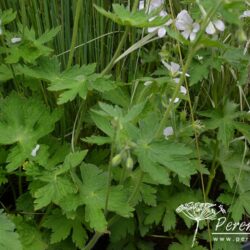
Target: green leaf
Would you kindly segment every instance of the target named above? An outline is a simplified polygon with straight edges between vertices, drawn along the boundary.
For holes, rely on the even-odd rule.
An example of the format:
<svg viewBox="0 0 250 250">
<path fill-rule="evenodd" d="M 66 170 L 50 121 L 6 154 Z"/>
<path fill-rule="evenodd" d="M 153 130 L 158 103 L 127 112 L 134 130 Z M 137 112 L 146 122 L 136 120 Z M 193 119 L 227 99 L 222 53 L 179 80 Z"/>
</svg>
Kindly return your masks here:
<svg viewBox="0 0 250 250">
<path fill-rule="evenodd" d="M 61 29 L 61 26 L 57 26 L 59 27 L 52 28 L 51 30 L 45 30 L 45 34 L 44 32 L 38 39 L 37 42 L 38 42 L 42 44 L 46 43 L 50 41 L 58 34 Z"/>
<path fill-rule="evenodd" d="M 169 176 L 169 171 L 159 164 L 153 161 L 152 160 L 148 154 L 147 150 L 145 150 L 142 148 L 138 148 L 138 149 L 136 152 L 140 166 L 140 167 L 144 172 L 148 173 L 151 178 L 155 181 L 160 184 L 169 185 L 171 182 Z"/>
<path fill-rule="evenodd" d="M 62 104 L 73 100 L 78 95 L 83 99 L 85 99 L 88 91 L 88 85 L 90 81 L 93 81 L 97 79 L 97 74 L 94 74 L 95 69 L 96 65 L 95 64 L 92 64 L 88 65 L 83 65 L 81 68 L 77 65 L 63 72 L 58 79 L 54 79 L 50 80 L 51 82 L 50 86 L 47 88 L 51 91 L 64 91 L 59 95 L 58 104 Z"/>
<path fill-rule="evenodd" d="M 78 214 L 76 218 L 73 220 L 74 219 L 69 219 L 64 216 L 59 209 L 55 209 L 51 215 L 47 216 L 42 226 L 52 229 L 52 232 L 50 240 L 51 244 L 59 242 L 67 238 L 71 233 L 72 231 L 72 239 L 76 246 L 80 248 L 82 248 L 86 242 L 87 238 L 88 238 L 87 233 L 85 229 L 82 224 L 84 221 L 83 222 L 83 217 Z"/>
<path fill-rule="evenodd" d="M 3 213 L 3 210 L 0 210 L 0 226 L 1 224 L 0 231 L 0 249 L 17 250 L 21 250 L 23 249 L 20 241 L 18 233 L 13 230 L 15 230 L 15 226 L 13 222 L 8 219 L 5 213 Z"/>
<path fill-rule="evenodd" d="M 169 248 L 169 250 L 190 250 L 192 245 L 192 236 L 188 236 L 178 235 L 177 238 L 179 241 L 179 243 L 172 243 Z M 207 248 L 200 246 L 195 246 L 191 248 L 194 250 L 207 250 Z"/>
<path fill-rule="evenodd" d="M 237 111 L 237 107 L 239 106 L 232 102 L 227 101 L 222 109 L 220 108 L 213 110 L 212 110 L 205 112 L 200 112 L 201 115 L 205 116 L 210 118 L 211 119 L 204 122 L 206 129 L 214 129 L 218 128 L 218 131 L 217 136 L 218 140 L 222 142 L 222 145 L 227 147 L 229 146 L 229 142 L 232 140 L 235 128 L 236 130 L 239 124 L 234 122 L 237 118 L 241 117 L 245 114 L 242 112 Z"/>
<path fill-rule="evenodd" d="M 142 28 L 149 27 L 153 27 L 160 26 L 164 24 L 169 20 L 169 16 L 163 17 L 159 16 L 160 9 L 155 10 L 150 13 L 151 14 L 146 14 L 144 10 L 134 12 L 130 12 L 124 5 L 116 4 L 112 4 L 113 9 L 114 13 L 109 12 L 98 6 L 97 7 L 94 3 L 94 6 L 98 12 L 120 25 L 136 27 Z M 148 20 L 154 16 L 153 20 L 150 21 Z"/>
<path fill-rule="evenodd" d="M 24 250 L 34 250 L 32 249 L 40 250 L 44 250 L 48 248 L 47 244 L 43 241 L 41 232 L 39 232 L 35 225 L 32 224 L 32 222 L 25 221 L 25 219 L 20 216 L 15 216 L 17 217 L 12 218 L 16 225 L 17 231 L 19 233 L 21 242 Z"/>
<path fill-rule="evenodd" d="M 34 98 L 26 99 L 21 97 L 16 94 L 12 94 L 6 98 L 1 101 L 0 110 L 0 144 L 9 145 L 16 144 L 10 151 L 7 160 L 8 164 L 7 169 L 9 172 L 14 170 L 21 166 L 25 160 L 25 159 L 30 157 L 32 150 L 36 145 L 39 139 L 43 137 L 53 131 L 55 123 L 59 120 L 60 116 L 60 112 L 57 110 L 51 113 L 45 106 L 42 102 Z"/>
<path fill-rule="evenodd" d="M 92 144 L 102 145 L 106 144 L 110 144 L 111 142 L 111 138 L 102 136 L 93 136 L 89 137 L 84 138 L 86 139 L 81 139 L 85 142 Z"/>
<path fill-rule="evenodd" d="M 59 204 L 61 200 L 68 196 L 72 195 L 77 192 L 76 184 L 73 183 L 69 175 L 70 171 L 82 162 L 87 152 L 88 151 L 84 150 L 79 152 L 69 153 L 65 158 L 63 164 L 57 166 L 53 166 L 53 168 L 49 168 L 41 170 L 37 173 L 30 174 L 34 179 L 41 181 L 41 184 L 36 188 L 34 192 L 35 202 L 35 208 L 36 210 L 46 206 L 52 202 L 56 204 Z"/>
<path fill-rule="evenodd" d="M 79 67 L 79 65 L 76 65 L 69 69 L 62 72 L 60 72 L 60 65 L 58 59 L 56 57 L 50 58 L 40 58 L 38 62 L 38 66 L 30 68 L 26 66 L 20 67 L 19 66 L 18 71 L 30 77 L 44 80 L 50 83 L 48 89 L 52 91 L 60 91 L 61 93 L 58 100 L 58 104 L 62 104 L 74 100 L 78 94 L 82 99 L 85 99 L 88 91 L 97 90 L 95 91 L 102 92 L 109 91 L 116 88 L 116 86 L 113 81 L 109 80 L 110 76 L 104 76 L 95 73 L 96 64 L 90 64 Z"/>
<path fill-rule="evenodd" d="M 113 137 L 114 131 L 114 129 L 112 127 L 109 119 L 100 115 L 93 111 L 91 113 L 91 118 L 94 122 L 98 128 L 110 137 Z"/>
<path fill-rule="evenodd" d="M 214 69 L 219 70 L 220 70 L 221 64 L 222 64 L 222 60 L 220 58 L 216 57 L 212 57 L 206 54 L 202 57 L 206 57 L 206 61 L 205 59 L 202 63 L 193 62 L 191 65 L 189 75 L 190 73 L 190 84 L 193 85 L 194 85 L 203 80 L 208 78 L 209 72 Z"/>
<path fill-rule="evenodd" d="M 163 141 L 153 142 L 149 144 L 143 142 L 139 143 L 135 153 L 138 157 L 141 169 L 146 172 L 151 176 L 151 178 L 161 184 L 166 184 L 164 185 L 170 184 L 169 178 L 168 176 L 169 170 L 174 172 L 178 174 L 182 178 L 190 177 L 192 175 L 196 173 L 196 171 L 193 162 L 189 160 L 190 155 L 192 151 L 191 149 L 182 144 L 178 143 L 174 143 L 167 141 Z"/>
<path fill-rule="evenodd" d="M 108 177 L 106 173 L 99 169 L 95 165 L 87 164 L 82 164 L 80 168 L 81 172 L 82 180 L 82 185 L 80 185 L 80 199 L 83 204 L 85 204 L 85 219 L 89 222 L 91 227 L 100 232 L 106 231 L 107 223 L 103 213 L 105 206 L 107 190 L 107 185 Z M 133 209 L 128 203 L 128 192 L 121 186 L 110 186 L 110 193 L 108 205 L 108 210 L 116 213 L 124 217 L 128 217 L 132 216 Z"/>
<path fill-rule="evenodd" d="M 118 218 L 120 219 L 116 221 L 111 225 L 110 229 L 112 233 L 111 232 L 110 238 L 111 242 L 116 242 L 122 239 L 126 239 L 128 235 L 133 235 L 135 231 L 135 222 L 133 218 Z"/>
<path fill-rule="evenodd" d="M 232 217 L 234 221 L 241 221 L 242 217 L 245 213 L 250 214 L 250 193 L 249 191 L 239 195 L 239 197 L 235 200 L 234 204 L 230 207 L 230 211 L 232 212 Z"/>
<path fill-rule="evenodd" d="M 72 194 L 76 192 L 76 188 L 72 182 L 66 177 L 62 177 L 54 175 L 55 176 L 47 176 L 48 184 L 47 184 L 40 188 L 35 192 L 35 209 L 37 210 L 42 208 L 46 206 L 52 202 L 56 204 L 62 199 L 68 195 Z"/>
<path fill-rule="evenodd" d="M 129 110 L 128 111 L 126 115 L 124 116 L 123 121 L 123 122 L 127 123 L 125 122 L 130 122 L 132 121 L 139 116 L 142 112 L 145 106 L 146 102 L 142 102 L 144 103 L 140 103 L 135 105 Z"/>
<path fill-rule="evenodd" d="M 157 206 L 153 207 L 149 207 L 145 209 L 146 216 L 144 222 L 145 225 L 149 225 L 153 224 L 158 225 L 161 223 L 164 228 L 164 231 L 168 231 L 174 229 L 176 226 L 176 208 L 180 205 L 192 201 L 199 201 L 202 197 L 201 193 L 197 192 L 191 191 L 186 188 L 180 191 L 178 190 L 173 190 L 167 187 L 163 187 L 165 188 L 160 189 L 157 195 Z M 186 224 L 189 229 L 193 222 L 185 217 L 183 217 Z"/>
<path fill-rule="evenodd" d="M 21 59 L 28 63 L 34 63 L 39 57 L 44 56 L 48 56 L 52 51 L 53 50 L 43 44 L 49 41 L 59 32 L 60 28 L 60 27 L 55 28 L 49 31 L 46 31 L 40 38 L 36 39 L 34 30 L 33 29 L 29 29 L 27 26 L 23 27 L 22 25 L 18 25 L 19 31 L 22 35 L 22 42 L 17 45 L 13 45 L 11 44 L 9 48 L 7 50 L 7 55 L 5 59 L 5 62 L 9 64 L 13 64 L 19 62 Z"/>
<path fill-rule="evenodd" d="M 10 68 L 7 65 L 3 64 L 1 65 L 0 66 L 0 82 L 7 82 L 5 81 L 9 80 L 13 78 L 13 73 L 12 73 Z"/>
<path fill-rule="evenodd" d="M 91 228 L 95 229 L 95 231 L 100 232 L 105 232 L 107 229 L 107 222 L 104 215 L 103 211 L 101 209 L 97 208 L 94 206 L 86 206 L 85 211 L 85 218 L 87 222 L 89 222 Z"/>
<path fill-rule="evenodd" d="M 12 9 L 9 9 L 2 12 L 0 9 L 0 19 L 2 23 L 2 25 L 5 25 L 11 22 L 16 18 L 16 14 L 17 14 L 15 10 L 14 13 Z"/>
</svg>

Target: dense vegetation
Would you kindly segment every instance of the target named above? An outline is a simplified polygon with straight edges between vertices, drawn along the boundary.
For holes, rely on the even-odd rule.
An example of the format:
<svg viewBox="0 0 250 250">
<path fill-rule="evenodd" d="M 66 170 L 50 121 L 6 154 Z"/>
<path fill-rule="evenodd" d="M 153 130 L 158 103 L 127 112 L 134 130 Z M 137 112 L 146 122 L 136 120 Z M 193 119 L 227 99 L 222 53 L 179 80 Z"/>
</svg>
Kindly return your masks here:
<svg viewBox="0 0 250 250">
<path fill-rule="evenodd" d="M 249 143 L 250 139 L 249 70 L 249 2 L 241 0 L 151 0 L 144 1 L 56 0 L 1 0 L 0 5 L 0 204 L 0 250 L 40 250 L 107 249 L 112 250 L 191 249 L 191 244 L 195 250 L 216 249 L 241 249 L 242 242 L 213 241 L 211 232 L 215 231 L 215 220 L 202 220 L 199 224 L 195 216 L 205 208 L 200 206 L 194 212 L 194 219 L 189 219 L 181 212 L 193 202 L 200 204 L 222 204 L 226 210 L 228 220 L 236 222 L 249 220 L 250 206 L 250 179 Z M 197 221 L 197 235 L 193 237 Z M 206 208 L 208 212 L 215 213 L 210 208 Z"/>
</svg>

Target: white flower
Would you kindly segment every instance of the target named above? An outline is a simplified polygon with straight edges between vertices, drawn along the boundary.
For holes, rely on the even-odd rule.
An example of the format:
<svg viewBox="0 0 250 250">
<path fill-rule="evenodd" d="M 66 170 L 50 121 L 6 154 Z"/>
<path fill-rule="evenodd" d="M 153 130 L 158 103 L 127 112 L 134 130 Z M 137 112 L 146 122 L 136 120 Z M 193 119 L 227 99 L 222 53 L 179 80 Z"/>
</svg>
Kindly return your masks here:
<svg viewBox="0 0 250 250">
<path fill-rule="evenodd" d="M 169 64 L 163 60 L 161 61 L 166 68 L 170 71 L 172 76 L 175 76 L 181 73 L 180 70 L 180 65 L 176 63 L 172 62 L 169 63 L 171 64 Z"/>
<path fill-rule="evenodd" d="M 166 35 L 166 29 L 165 27 L 170 25 L 172 23 L 172 19 L 169 19 L 166 23 L 161 26 L 153 27 L 148 28 L 148 32 L 151 33 L 155 31 L 157 31 L 158 35 L 158 37 L 162 38 L 163 37 Z M 168 15 L 166 11 L 162 10 L 159 15 L 164 18 L 165 17 Z M 156 17 L 153 17 L 149 19 L 149 21 L 153 21 Z"/>
<path fill-rule="evenodd" d="M 190 39 L 190 41 L 193 41 L 195 38 L 197 33 L 200 29 L 200 25 L 198 23 L 194 22 L 193 21 L 193 20 L 187 11 L 188 10 L 182 10 L 177 16 L 175 23 L 177 29 L 183 32 L 181 32 L 181 33 L 185 39 Z"/>
<path fill-rule="evenodd" d="M 176 84 L 178 84 L 180 80 L 181 79 L 175 76 L 177 76 L 182 74 L 184 73 L 180 71 L 180 65 L 174 62 L 170 62 L 170 64 L 169 64 L 163 60 L 162 61 L 163 65 L 170 71 L 172 77 L 174 77 L 173 79 Z M 187 90 L 184 86 L 180 86 L 180 93 L 184 94 L 185 95 L 187 94 Z M 179 102 L 179 98 L 175 98 L 174 100 L 174 104 L 175 103 Z M 186 73 L 185 75 L 189 77 L 190 75 Z M 170 103 L 172 99 L 170 97 Z"/>
<path fill-rule="evenodd" d="M 165 137 L 165 139 L 168 139 L 168 137 L 174 134 L 173 128 L 171 127 L 167 127 L 163 130 L 163 134 Z"/>
<path fill-rule="evenodd" d="M 32 149 L 31 156 L 35 157 L 37 155 L 37 151 L 40 149 L 40 145 L 38 143 L 33 150 Z"/>
<path fill-rule="evenodd" d="M 180 86 L 180 93 L 183 93 L 181 94 L 186 95 L 187 94 L 187 90 L 184 86 Z M 174 99 L 174 103 L 178 103 L 180 99 L 178 97 Z M 174 81 L 178 84 L 180 79 L 179 78 L 175 78 Z M 171 102 L 172 99 L 170 97 L 169 101 Z"/>
<path fill-rule="evenodd" d="M 248 11 L 244 11 L 242 15 L 241 14 L 240 18 L 245 18 L 250 17 L 250 10 L 246 10 Z"/>
<path fill-rule="evenodd" d="M 144 84 L 144 86 L 148 86 L 152 84 L 152 81 L 146 81 Z"/>
<path fill-rule="evenodd" d="M 139 3 L 139 10 L 143 10 L 145 6 L 145 4 L 144 0 L 141 0 Z"/>
<path fill-rule="evenodd" d="M 22 39 L 19 37 L 15 37 L 11 38 L 11 43 L 16 44 L 14 43 L 19 43 Z"/>
<path fill-rule="evenodd" d="M 161 60 L 161 61 L 166 68 L 170 71 L 172 76 L 174 77 L 178 75 L 180 75 L 184 72 L 180 71 L 180 65 L 174 62 L 170 62 L 170 64 L 169 64 L 163 60 Z M 186 73 L 185 75 L 189 77 L 190 75 Z"/>
<path fill-rule="evenodd" d="M 211 35 L 215 33 L 217 28 L 218 32 L 219 31 L 223 32 L 225 29 L 225 25 L 223 21 L 221 20 L 214 20 L 216 21 L 209 22 L 208 26 L 206 28 L 206 33 Z"/>
<path fill-rule="evenodd" d="M 2 35 L 2 30 L 1 26 L 2 22 L 0 18 L 0 35 Z"/>
<path fill-rule="evenodd" d="M 153 11 L 153 10 L 158 8 L 162 5 L 164 4 L 164 0 L 151 0 L 149 6 L 149 12 Z"/>
<path fill-rule="evenodd" d="M 148 9 L 149 13 L 158 8 L 162 5 L 164 4 L 164 0 L 152 0 L 149 2 L 149 6 Z M 141 0 L 139 3 L 139 10 L 142 10 L 146 8 L 146 2 L 143 0 Z"/>
</svg>

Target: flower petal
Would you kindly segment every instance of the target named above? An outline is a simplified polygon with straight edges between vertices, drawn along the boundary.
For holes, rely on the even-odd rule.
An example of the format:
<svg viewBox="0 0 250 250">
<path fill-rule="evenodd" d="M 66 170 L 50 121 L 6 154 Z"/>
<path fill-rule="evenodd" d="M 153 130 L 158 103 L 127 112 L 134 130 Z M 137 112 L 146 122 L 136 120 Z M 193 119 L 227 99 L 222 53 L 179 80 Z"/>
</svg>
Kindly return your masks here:
<svg viewBox="0 0 250 250">
<path fill-rule="evenodd" d="M 180 92 L 185 95 L 187 94 L 187 90 L 184 86 L 180 86 Z"/>
<path fill-rule="evenodd" d="M 206 30 L 206 33 L 211 35 L 215 33 L 216 31 L 216 30 L 212 22 L 209 22 L 208 27 L 207 25 L 205 32 Z"/>
<path fill-rule="evenodd" d="M 140 0 L 138 9 L 141 10 L 143 10 L 145 6 L 145 4 L 144 0 Z"/>
<path fill-rule="evenodd" d="M 163 60 L 161 60 L 161 61 L 166 68 L 170 71 L 171 71 L 171 65 L 166 62 Z"/>
<path fill-rule="evenodd" d="M 190 35 L 190 30 L 185 30 L 181 33 L 185 39 L 189 39 L 188 38 Z"/>
<path fill-rule="evenodd" d="M 149 28 L 148 29 L 148 33 L 151 33 L 157 30 L 158 30 L 159 27 L 151 27 Z"/>
<path fill-rule="evenodd" d="M 221 31 L 222 33 L 225 29 L 225 25 L 223 21 L 221 20 L 217 20 L 213 21 L 213 23 L 217 30 Z"/>
<path fill-rule="evenodd" d="M 174 134 L 173 127 L 169 126 L 171 127 L 167 127 L 163 130 L 163 134 L 167 140 L 167 136 L 168 137 Z"/>
<path fill-rule="evenodd" d="M 174 80 L 173 78 L 174 82 L 178 84 L 180 80 L 180 78 L 174 78 Z"/>
<path fill-rule="evenodd" d="M 175 24 L 175 25 L 177 29 L 182 31 L 183 30 L 189 29 L 188 28 L 189 26 L 184 22 L 182 21 L 184 20 L 180 20 L 176 19 Z"/>
<path fill-rule="evenodd" d="M 151 0 L 149 4 L 149 12 L 153 11 L 153 10 L 158 8 L 162 5 L 164 4 L 164 0 Z"/>
<path fill-rule="evenodd" d="M 172 62 L 170 63 L 171 65 L 171 72 L 174 74 L 178 72 L 179 72 L 180 68 L 180 65 L 176 63 Z"/>
<path fill-rule="evenodd" d="M 162 27 L 158 29 L 158 37 L 161 38 L 165 36 L 166 34 L 166 29 L 163 27 Z"/>
<path fill-rule="evenodd" d="M 194 41 L 196 37 L 196 32 L 191 32 L 190 37 L 190 41 Z"/>
<path fill-rule="evenodd" d="M 248 11 L 244 11 L 242 15 L 241 14 L 240 18 L 250 17 L 250 10 L 246 10 Z"/>
<path fill-rule="evenodd" d="M 194 24 L 193 22 L 193 30 L 192 31 L 197 33 L 200 29 L 200 25 L 199 24 L 195 22 Z"/>
<path fill-rule="evenodd" d="M 144 86 L 148 86 L 152 84 L 152 81 L 146 81 L 144 84 Z"/>
<path fill-rule="evenodd" d="M 11 43 L 15 44 L 16 43 L 20 42 L 22 39 L 19 37 L 15 37 L 11 38 Z"/>
<path fill-rule="evenodd" d="M 179 98 L 175 98 L 174 103 L 178 103 L 179 102 Z M 172 100 L 170 97 L 169 101 L 171 102 Z"/>
<path fill-rule="evenodd" d="M 177 16 L 177 21 L 178 19 L 183 21 L 184 23 L 188 24 L 192 24 L 193 22 L 193 20 L 187 11 L 188 10 L 182 10 Z"/>
<path fill-rule="evenodd" d="M 163 10 L 158 14 L 162 17 L 164 17 L 168 15 L 168 13 L 164 10 Z"/>
</svg>

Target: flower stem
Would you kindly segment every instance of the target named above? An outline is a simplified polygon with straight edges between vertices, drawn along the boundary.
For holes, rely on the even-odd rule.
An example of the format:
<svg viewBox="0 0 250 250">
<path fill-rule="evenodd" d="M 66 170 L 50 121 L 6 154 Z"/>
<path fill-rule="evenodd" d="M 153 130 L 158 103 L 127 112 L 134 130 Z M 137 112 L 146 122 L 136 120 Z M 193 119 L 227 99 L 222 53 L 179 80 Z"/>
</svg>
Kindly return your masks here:
<svg viewBox="0 0 250 250">
<path fill-rule="evenodd" d="M 82 0 L 78 0 L 77 3 L 75 17 L 74 21 L 73 32 L 71 44 L 69 56 L 68 60 L 67 69 L 71 66 L 73 60 L 74 52 L 76 44 L 78 29 L 78 25 L 81 11 L 82 5 Z"/>
</svg>

